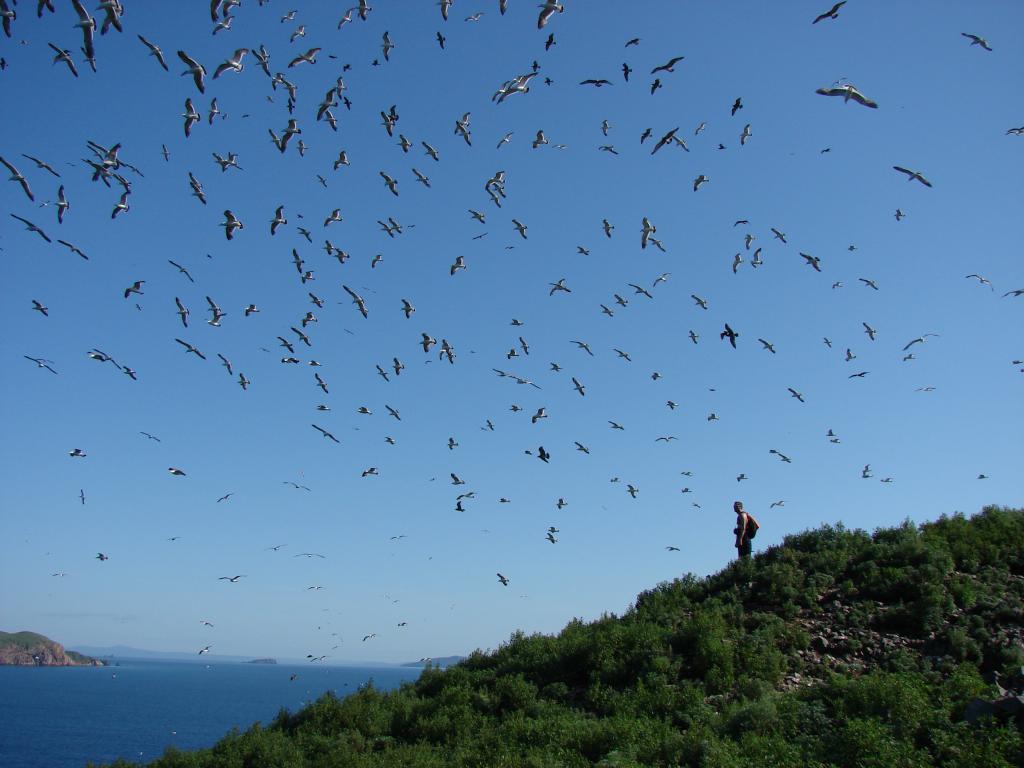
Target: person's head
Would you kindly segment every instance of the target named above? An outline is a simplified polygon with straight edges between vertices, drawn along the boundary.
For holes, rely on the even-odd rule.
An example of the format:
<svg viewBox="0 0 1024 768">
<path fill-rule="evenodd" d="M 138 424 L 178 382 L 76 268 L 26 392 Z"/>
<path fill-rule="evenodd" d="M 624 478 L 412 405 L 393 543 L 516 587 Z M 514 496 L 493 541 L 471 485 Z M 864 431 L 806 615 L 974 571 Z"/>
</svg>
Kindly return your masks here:
<svg viewBox="0 0 1024 768">
<path fill-rule="evenodd" d="M 742 501 L 734 501 L 734 510 L 737 514 L 741 514 L 744 512 L 743 505 Z"/>
</svg>

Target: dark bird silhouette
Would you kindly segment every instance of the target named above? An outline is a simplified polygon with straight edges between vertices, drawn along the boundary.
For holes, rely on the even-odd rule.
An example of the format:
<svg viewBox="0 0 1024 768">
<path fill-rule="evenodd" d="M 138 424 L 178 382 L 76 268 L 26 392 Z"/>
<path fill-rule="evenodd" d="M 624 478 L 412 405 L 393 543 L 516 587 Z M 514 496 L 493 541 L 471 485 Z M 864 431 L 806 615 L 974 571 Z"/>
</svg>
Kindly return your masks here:
<svg viewBox="0 0 1024 768">
<path fill-rule="evenodd" d="M 846 0 L 842 0 L 834 5 L 827 11 L 819 15 L 812 21 L 812 25 L 817 23 L 825 19 L 830 19 L 835 20 L 838 16 L 840 8 L 846 4 Z"/>
</svg>

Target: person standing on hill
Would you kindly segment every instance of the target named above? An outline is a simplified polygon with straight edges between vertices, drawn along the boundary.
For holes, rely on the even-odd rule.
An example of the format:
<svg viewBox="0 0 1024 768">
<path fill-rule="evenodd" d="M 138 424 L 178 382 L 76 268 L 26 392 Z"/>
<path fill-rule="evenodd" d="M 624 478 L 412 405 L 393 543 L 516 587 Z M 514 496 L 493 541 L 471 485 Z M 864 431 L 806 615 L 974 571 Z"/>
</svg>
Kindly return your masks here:
<svg viewBox="0 0 1024 768">
<path fill-rule="evenodd" d="M 755 537 L 759 524 L 754 517 L 745 511 L 741 501 L 735 501 L 733 510 L 737 513 L 736 525 L 734 532 L 736 536 L 735 545 L 739 558 L 750 558 L 752 549 L 750 540 Z"/>
</svg>

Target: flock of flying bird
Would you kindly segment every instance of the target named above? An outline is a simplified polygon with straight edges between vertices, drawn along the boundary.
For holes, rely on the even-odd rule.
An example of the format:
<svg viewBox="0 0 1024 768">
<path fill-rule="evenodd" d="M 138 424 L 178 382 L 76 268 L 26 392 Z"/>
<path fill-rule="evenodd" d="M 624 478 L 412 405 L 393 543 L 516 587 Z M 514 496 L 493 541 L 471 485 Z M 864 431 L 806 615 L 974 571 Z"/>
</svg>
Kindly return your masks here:
<svg viewBox="0 0 1024 768">
<path fill-rule="evenodd" d="M 194 90 L 184 101 L 181 130 L 186 144 L 193 141 L 193 132 L 205 122 L 210 126 L 228 119 L 214 96 L 205 112 L 196 104 L 217 81 L 254 70 L 247 57 L 255 59 L 258 76 L 267 78 L 269 101 L 280 91 L 286 96 L 284 126 L 266 128 L 275 152 L 303 157 L 309 148 L 305 141 L 314 128 L 332 132 L 325 136 L 338 135 L 339 109 L 356 114 L 345 78 L 351 69 L 353 81 L 360 74 L 348 64 L 332 74 L 325 94 L 317 105 L 300 98 L 298 87 L 287 72 L 299 67 L 322 67 L 327 56 L 325 47 L 312 47 L 285 55 L 283 72 L 272 66 L 270 53 L 263 44 L 256 47 L 238 47 L 215 66 L 204 64 L 184 49 L 176 49 L 176 56 L 184 68 L 180 75 L 189 79 Z M 221 226 L 224 236 L 222 243 L 257 236 L 249 230 L 266 227 L 266 237 L 274 239 L 294 225 L 296 235 L 295 244 L 283 246 L 295 270 L 293 278 L 298 280 L 312 307 L 296 314 L 297 319 L 278 335 L 271 334 L 264 343 L 275 344 L 282 350 L 281 364 L 288 366 L 306 365 L 312 369 L 312 382 L 326 401 L 331 392 L 326 373 L 321 373 L 322 363 L 312 356 L 316 339 L 313 330 L 319 322 L 316 314 L 328 303 L 351 304 L 353 313 L 368 321 L 379 312 L 401 313 L 405 320 L 412 320 L 417 310 L 411 297 L 402 297 L 398 305 L 383 308 L 372 299 L 376 290 L 351 287 L 351 278 L 339 285 L 346 296 L 332 297 L 314 285 L 327 283 L 318 273 L 317 265 L 299 251 L 346 221 L 342 208 L 334 207 L 321 222 L 308 220 L 301 214 L 291 215 L 288 206 L 281 204 L 266 222 L 257 221 L 255 212 L 236 213 L 229 207 L 224 208 Z M 26 231 L 52 247 L 61 246 L 87 262 L 91 257 L 69 239 L 55 237 L 54 232 L 73 227 L 72 200 L 65 186 L 65 173 L 59 164 L 46 161 L 33 154 L 1 148 L 6 154 L 0 160 L 9 173 L 8 180 L 17 186 L 4 190 L 20 189 L 21 205 L 18 213 L 9 211 L 9 217 L 23 224 Z M 66 18 L 65 7 L 57 8 L 51 0 L 38 0 L 36 11 L 39 18 L 56 17 L 55 25 L 39 28 L 56 35 L 66 20 L 82 34 L 81 46 L 77 52 L 51 42 L 47 43 L 53 53 L 52 62 L 66 68 L 70 77 L 81 78 L 81 63 L 87 64 L 93 72 L 102 71 L 102 50 L 106 42 L 103 37 L 113 32 L 129 38 L 133 33 L 140 44 L 139 67 L 145 66 L 150 55 L 158 66 L 169 73 L 168 55 L 155 40 L 157 35 L 146 29 L 144 34 L 131 28 L 124 16 L 126 3 L 121 0 L 102 0 L 94 11 L 102 15 L 95 18 L 80 0 L 69 0 L 74 14 Z M 69 163 L 83 179 L 115 191 L 110 212 L 110 220 L 133 215 L 132 198 L 135 187 L 146 183 L 143 168 L 146 159 L 170 162 L 171 154 L 166 145 L 133 148 L 130 155 L 118 141 L 108 145 L 90 141 L 84 147 L 86 157 L 77 158 L 81 163 Z M 228 322 L 238 322 L 261 312 L 259 306 L 251 302 L 237 312 L 223 309 L 209 293 L 201 291 L 201 301 L 193 302 L 183 292 L 173 296 L 173 311 L 181 325 L 181 335 L 194 332 L 198 310 L 194 303 L 204 304 L 205 324 L 218 329 L 226 317 L 235 316 Z M 664 271 L 651 282 L 629 282 L 626 287 L 612 292 L 612 297 L 595 304 L 594 311 L 611 318 L 634 302 L 655 300 L 672 274 Z M 379 110 L 381 139 L 396 144 L 405 155 L 418 145 L 432 163 L 440 163 L 442 149 L 426 140 L 413 141 L 405 136 L 401 114 L 397 104 Z M 505 170 L 499 170 L 483 183 L 483 193 L 476 193 L 481 201 L 467 208 L 470 219 L 486 227 L 489 216 L 502 214 L 510 199 Z M 504 358 L 493 371 L 498 378 L 541 391 L 541 385 L 511 367 L 531 355 L 531 347 L 521 329 L 525 322 L 513 318 L 516 339 L 510 348 L 495 353 L 495 361 Z M 521 99 L 540 83 L 550 86 L 556 83 L 535 60 L 530 70 L 503 82 L 490 98 L 496 107 L 511 99 Z M 403 350 L 419 347 L 428 359 L 455 365 L 460 356 L 453 339 L 443 336 L 439 339 L 418 328 L 410 337 L 399 342 Z M 658 236 L 658 226 L 646 215 L 636 225 L 614 224 L 604 217 L 598 232 L 611 241 L 618 226 L 631 231 L 630 236 L 643 252 L 649 247 L 667 253 L 668 247 Z M 649 128 L 640 136 L 640 144 L 650 148 L 650 155 L 674 149 L 691 152 L 680 126 L 661 133 Z M 817 94 L 876 110 L 881 106 L 845 79 L 817 89 Z M 209 5 L 214 37 L 230 35 L 235 12 L 242 10 L 242 0 L 215 0 Z M 731 258 L 731 270 L 735 274 L 745 262 L 754 270 L 764 264 L 764 246 L 753 247 L 758 236 L 748 232 L 742 239 L 743 247 Z M 680 55 L 666 57 L 650 70 L 651 81 L 647 86 L 651 97 L 666 86 L 666 80 L 686 58 Z M 537 29 L 544 30 L 569 21 L 570 12 L 562 22 L 561 16 L 567 9 L 564 3 L 547 0 L 540 4 L 536 19 Z M 5 35 L 11 39 L 27 21 L 20 17 L 17 0 L 0 0 L 0 17 Z M 126 363 L 97 348 L 84 353 L 99 363 L 108 363 L 121 374 L 144 385 L 146 377 Z M 23 202 L 36 203 L 36 190 L 56 185 L 57 189 L 44 206 L 53 205 L 55 212 L 54 220 L 42 222 Z M 390 361 L 376 364 L 376 374 L 386 384 L 408 375 L 399 351 Z M 371 62 L 373 66 L 384 66 L 402 51 L 401 42 L 384 29 L 380 36 L 380 57 Z M 359 0 L 359 4 L 346 10 L 337 25 L 338 31 L 350 24 L 373 21 L 372 8 L 365 0 Z M 168 280 L 138 279 L 117 288 L 127 302 L 144 301 L 148 287 Z M 215 352 L 219 363 L 243 392 L 256 384 L 222 352 Z M 454 120 L 453 137 L 470 148 L 475 147 L 471 113 L 466 112 Z M 213 161 L 221 174 L 245 172 L 237 152 L 212 152 Z M 200 179 L 201 172 L 187 169 L 187 188 L 199 207 L 212 203 Z M 393 215 L 382 214 L 377 223 L 384 235 L 392 241 L 416 225 L 400 223 Z M 476 491 L 460 489 L 467 484 L 456 472 L 449 472 L 452 487 L 460 491 L 454 500 L 454 511 L 467 512 L 466 502 L 476 499 Z M 280 18 L 280 23 L 299 23 L 290 36 L 289 44 L 320 31 L 306 28 L 298 11 L 290 11 Z M 380 170 L 379 177 L 385 189 L 394 197 L 403 197 L 405 181 L 392 171 Z M 175 336 L 169 342 L 178 344 L 185 355 L 209 363 L 210 356 L 196 342 Z M 717 340 L 737 350 L 746 340 L 746 336 L 724 321 Z M 573 294 L 570 278 L 563 277 L 546 282 L 547 296 L 552 299 Z M 166 260 L 168 264 L 183 281 L 182 287 L 190 290 L 199 285 L 190 268 L 175 260 Z M 907 181 L 931 188 L 933 184 L 923 171 L 893 164 L 894 171 L 905 176 Z M 41 370 L 58 376 L 60 366 L 53 360 L 34 352 L 23 356 Z M 915 347 L 940 334 L 928 332 L 910 339 L 903 347 L 903 361 L 914 360 Z M 516 242 L 529 240 L 529 228 L 522 218 L 512 217 L 509 237 Z M 532 445 L 523 452 L 546 464 L 552 463 L 556 448 Z M 323 251 L 342 266 L 349 260 L 350 254 L 324 237 Z M 568 145 L 552 143 L 542 128 L 528 143 L 532 151 L 545 147 L 566 149 Z M 797 250 L 798 257 L 807 268 L 817 273 L 824 272 L 823 258 Z M 455 255 L 447 271 L 453 280 L 472 266 L 464 255 Z M 813 19 L 812 24 L 837 20 L 846 2 L 840 2 Z M 309 427 L 330 443 L 341 444 L 342 440 L 330 429 L 312 420 Z M 742 148 L 756 136 L 750 122 L 733 132 Z M 587 397 L 587 388 L 578 372 L 568 375 L 572 386 L 567 388 L 580 397 Z M 578 84 L 599 89 L 615 85 L 610 79 L 594 77 L 580 80 Z M 337 173 L 351 164 L 347 150 L 339 149 L 331 172 Z M 525 411 L 534 425 L 550 417 L 544 405 Z M 781 248 L 788 246 L 788 235 L 778 228 L 770 227 L 771 242 Z M 413 182 L 430 190 L 432 179 L 414 166 L 411 170 Z M 404 423 L 399 408 L 385 403 L 381 413 L 398 424 Z M 722 105 L 731 118 L 747 108 L 742 98 Z M 985 39 L 974 34 L 962 33 L 971 43 L 988 52 L 994 50 Z M 579 351 L 591 357 L 596 355 L 589 341 L 567 340 Z M 454 0 L 440 0 L 441 23 L 449 22 Z M 695 309 L 706 312 L 709 308 L 709 299 L 693 293 L 689 295 Z M 713 181 L 702 172 L 693 179 L 691 190 L 695 193 Z M 560 530 L 553 525 L 537 537 L 556 545 Z M 40 300 L 32 298 L 30 309 L 48 318 L 51 309 Z M 755 338 L 761 350 L 776 355 L 776 343 L 763 338 Z M 641 491 L 636 483 L 620 483 L 630 497 L 635 500 Z M 371 466 L 361 469 L 362 478 L 382 475 L 382 467 Z M 868 322 L 863 322 L 863 333 L 873 343 L 879 333 Z M 220 581 L 236 584 L 246 577 L 246 573 L 219 576 Z M 599 145 L 598 150 L 618 156 L 622 151 L 610 142 Z M 768 452 L 784 463 L 793 463 L 789 455 L 772 447 Z M 970 274 L 965 277 L 991 289 L 991 281 L 979 274 Z M 860 276 L 859 281 L 865 288 L 879 291 L 877 280 Z M 634 68 L 623 62 L 621 69 L 624 84 L 629 84 Z M 547 51 L 557 44 L 554 32 L 548 32 L 542 48 Z M 613 348 L 616 358 L 632 363 L 631 353 L 619 348 Z M 497 151 L 513 141 L 513 132 L 507 132 L 496 144 Z M 86 449 L 74 448 L 68 452 L 71 458 L 87 460 Z M 706 129 L 708 123 L 702 121 L 688 141 L 695 142 Z M 805 402 L 804 393 L 789 386 L 789 395 L 801 404 Z M 466 23 L 478 22 L 487 11 L 478 11 L 464 18 Z M 679 439 L 676 435 L 660 435 L 654 442 L 668 444 Z M 605 119 L 600 126 L 603 141 L 614 127 Z M 697 345 L 701 335 L 691 329 L 683 338 Z M 490 433 L 496 429 L 495 421 L 488 417 L 480 428 Z M 323 401 L 314 408 L 324 417 L 333 408 Z M 362 416 L 374 416 L 374 410 L 361 404 L 355 411 Z M 513 579 L 497 571 L 497 583 L 507 587 Z M 316 174 L 315 180 L 326 189 L 328 170 Z M 167 471 L 175 477 L 188 477 L 185 470 L 170 466 Z M 460 446 L 453 435 L 444 444 L 451 453 Z M 1024 288 L 1000 293 L 1007 298 L 1024 296 Z M 574 441 L 576 451 L 589 455 L 591 450 L 583 442 Z M 639 47 L 641 38 L 631 38 L 624 44 L 627 50 Z M 509 9 L 509 0 L 500 0 L 497 11 L 504 16 Z M 447 37 L 437 31 L 436 38 L 440 50 L 445 50 Z M 291 481 L 284 482 L 295 490 L 311 491 L 308 486 Z M 384 259 L 377 253 L 370 262 L 371 269 L 377 269 Z M 849 372 L 849 379 L 864 378 L 870 370 Z M 609 429 L 626 430 L 622 423 L 608 419 Z M 858 356 L 846 346 L 844 360 L 849 363 Z M 830 443 L 838 443 L 839 439 L 831 428 L 825 436 Z M 557 374 L 564 370 L 560 364 L 551 362 L 549 373 Z M 324 554 L 305 552 L 293 557 L 324 558 Z M 870 465 L 865 465 L 861 473 L 864 479 L 873 477 Z M 1007 134 L 1024 136 L 1024 127 L 1008 129 Z M 309 654 L 309 661 L 322 661 L 329 657 L 322 654 Z M 576 249 L 581 256 L 589 256 L 590 249 L 580 244 Z M 738 219 L 733 226 L 749 228 L 750 221 Z M 664 406 L 674 412 L 678 404 L 669 398 Z M 160 438 L 145 432 L 139 432 L 145 439 L 159 442 Z M 523 407 L 515 402 L 509 409 L 514 414 L 522 412 Z M 112 558 L 107 553 L 101 552 L 94 557 L 102 562 Z M 219 504 L 228 501 L 234 494 L 229 492 L 216 500 Z M 561 496 L 555 505 L 559 511 L 568 504 Z M 664 377 L 659 371 L 649 374 L 654 382 Z M 894 215 L 898 223 L 904 217 L 903 210 L 897 209 Z M 86 504 L 86 494 L 83 488 L 79 494 L 79 503 Z M 719 419 L 713 411 L 706 416 L 709 423 Z M 396 444 L 396 438 L 390 435 L 383 438 L 390 445 Z M 17 202 L 5 194 L 5 203 L 12 207 Z M 364 643 L 378 635 L 371 632 L 362 637 Z M 267 549 L 276 552 L 287 545 L 279 544 Z M 737 483 L 747 479 L 745 472 L 736 476 Z M 824 344 L 831 349 L 833 340 L 824 337 Z M 311 585 L 308 590 L 320 591 L 323 585 Z M 198 653 L 207 654 L 212 646 L 208 644 Z M 831 284 L 834 290 L 843 286 L 840 280 Z M 679 551 L 679 547 L 671 545 L 664 547 L 669 551 Z M 772 507 L 782 507 L 785 502 L 779 499 Z M 205 619 L 201 623 L 211 629 L 214 625 Z M 510 503 L 510 499 L 502 496 L 498 503 Z M 881 482 L 890 483 L 894 478 L 884 477 Z M 612 477 L 611 482 L 620 484 L 619 477 Z M 270 0 L 259 0 L 260 8 Z M 6 60 L 0 59 L 4 69 L 8 67 Z M 1024 361 L 1015 360 L 1014 365 L 1024 365 Z M 692 493 L 687 486 L 681 493 Z"/>
</svg>

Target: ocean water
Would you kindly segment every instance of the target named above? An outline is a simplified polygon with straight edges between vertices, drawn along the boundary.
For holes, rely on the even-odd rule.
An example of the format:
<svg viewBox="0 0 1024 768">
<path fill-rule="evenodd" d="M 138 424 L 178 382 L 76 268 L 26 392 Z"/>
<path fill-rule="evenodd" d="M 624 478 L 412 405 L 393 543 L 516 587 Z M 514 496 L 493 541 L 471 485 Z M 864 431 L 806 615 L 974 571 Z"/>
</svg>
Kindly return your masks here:
<svg viewBox="0 0 1024 768">
<path fill-rule="evenodd" d="M 293 711 L 329 690 L 343 697 L 371 679 L 378 689 L 390 689 L 418 677 L 420 669 L 403 667 L 334 667 L 310 664 L 302 666 L 231 663 L 204 663 L 119 659 L 120 667 L 0 667 L 0 768 L 84 768 L 88 762 L 107 763 L 119 758 L 145 762 L 159 757 L 168 745 L 188 750 L 211 746 L 235 726 L 244 731 L 254 722 L 269 723 L 283 706 Z"/>
</svg>

